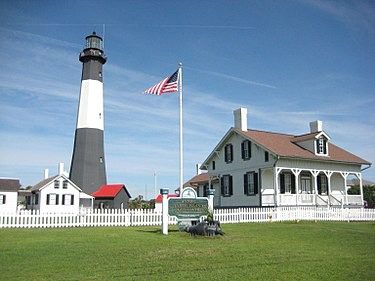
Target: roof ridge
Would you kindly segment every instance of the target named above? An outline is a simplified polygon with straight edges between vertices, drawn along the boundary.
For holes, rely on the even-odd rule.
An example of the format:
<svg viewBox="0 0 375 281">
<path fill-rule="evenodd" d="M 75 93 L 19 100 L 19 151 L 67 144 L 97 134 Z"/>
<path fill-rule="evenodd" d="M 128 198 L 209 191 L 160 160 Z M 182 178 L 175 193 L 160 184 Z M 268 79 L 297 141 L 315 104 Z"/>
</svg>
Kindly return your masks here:
<svg viewBox="0 0 375 281">
<path fill-rule="evenodd" d="M 247 131 L 253 131 L 267 133 L 273 134 L 282 135 L 288 136 L 295 137 L 295 135 L 291 134 L 276 132 L 262 130 L 254 129 L 247 129 Z"/>
</svg>

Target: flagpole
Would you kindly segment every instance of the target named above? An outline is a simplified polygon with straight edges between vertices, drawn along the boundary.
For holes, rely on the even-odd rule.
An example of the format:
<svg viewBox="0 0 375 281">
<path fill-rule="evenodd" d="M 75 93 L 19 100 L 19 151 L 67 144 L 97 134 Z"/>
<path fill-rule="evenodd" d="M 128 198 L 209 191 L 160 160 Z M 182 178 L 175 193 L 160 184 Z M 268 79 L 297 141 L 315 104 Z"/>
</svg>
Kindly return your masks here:
<svg viewBox="0 0 375 281">
<path fill-rule="evenodd" d="M 179 63 L 179 106 L 180 110 L 179 115 L 180 113 L 179 120 L 179 129 L 180 127 L 179 134 L 179 150 L 180 148 L 179 167 L 180 171 L 179 172 L 179 181 L 180 195 L 181 197 L 183 186 L 183 94 L 182 73 L 182 63 Z"/>
</svg>

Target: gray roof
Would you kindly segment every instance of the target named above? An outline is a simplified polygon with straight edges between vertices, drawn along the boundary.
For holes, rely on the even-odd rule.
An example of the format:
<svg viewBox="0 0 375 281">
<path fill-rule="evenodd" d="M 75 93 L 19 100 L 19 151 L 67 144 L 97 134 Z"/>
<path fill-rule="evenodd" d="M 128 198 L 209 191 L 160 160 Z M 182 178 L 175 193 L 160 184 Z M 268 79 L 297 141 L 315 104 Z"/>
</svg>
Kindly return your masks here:
<svg viewBox="0 0 375 281">
<path fill-rule="evenodd" d="M 37 191 L 41 188 L 44 187 L 44 186 L 58 177 L 58 175 L 56 175 L 51 177 L 50 177 L 39 182 L 31 188 L 30 189 L 31 193 L 33 191 Z"/>
<path fill-rule="evenodd" d="M 2 178 L 4 179 L 0 179 L 0 191 L 16 191 L 16 193 L 21 186 L 19 179 L 10 179 Z"/>
</svg>

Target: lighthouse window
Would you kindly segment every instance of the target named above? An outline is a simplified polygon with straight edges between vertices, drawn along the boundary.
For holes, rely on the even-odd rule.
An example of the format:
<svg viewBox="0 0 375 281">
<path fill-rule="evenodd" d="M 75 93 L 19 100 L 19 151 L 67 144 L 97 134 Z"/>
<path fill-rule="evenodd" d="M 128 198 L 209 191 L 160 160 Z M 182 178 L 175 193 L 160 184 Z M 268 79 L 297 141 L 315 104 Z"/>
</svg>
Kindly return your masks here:
<svg viewBox="0 0 375 281">
<path fill-rule="evenodd" d="M 102 75 L 102 72 L 99 72 L 99 76 L 101 79 Z"/>
<path fill-rule="evenodd" d="M 102 114 L 100 112 L 99 114 L 99 119 L 103 118 L 102 117 Z"/>
<path fill-rule="evenodd" d="M 99 160 L 100 163 L 103 163 L 103 157 L 100 157 Z"/>
</svg>

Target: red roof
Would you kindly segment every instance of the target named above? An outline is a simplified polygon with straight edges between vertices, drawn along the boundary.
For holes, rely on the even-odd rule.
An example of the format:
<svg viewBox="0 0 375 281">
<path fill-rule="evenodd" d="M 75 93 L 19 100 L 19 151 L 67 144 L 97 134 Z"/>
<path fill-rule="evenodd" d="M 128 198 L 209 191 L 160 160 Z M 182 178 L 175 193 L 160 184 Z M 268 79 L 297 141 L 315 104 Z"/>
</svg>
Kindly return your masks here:
<svg viewBox="0 0 375 281">
<path fill-rule="evenodd" d="M 162 196 L 160 193 L 155 199 L 155 203 L 162 203 Z M 167 198 L 174 197 L 178 197 L 178 195 L 176 194 L 168 194 Z"/>
<path fill-rule="evenodd" d="M 96 191 L 91 194 L 93 196 L 96 198 L 102 197 L 101 198 L 105 197 L 108 198 L 115 198 L 121 190 L 123 187 L 127 193 L 125 186 L 124 184 L 106 184 L 108 185 L 103 185 Z"/>
</svg>

